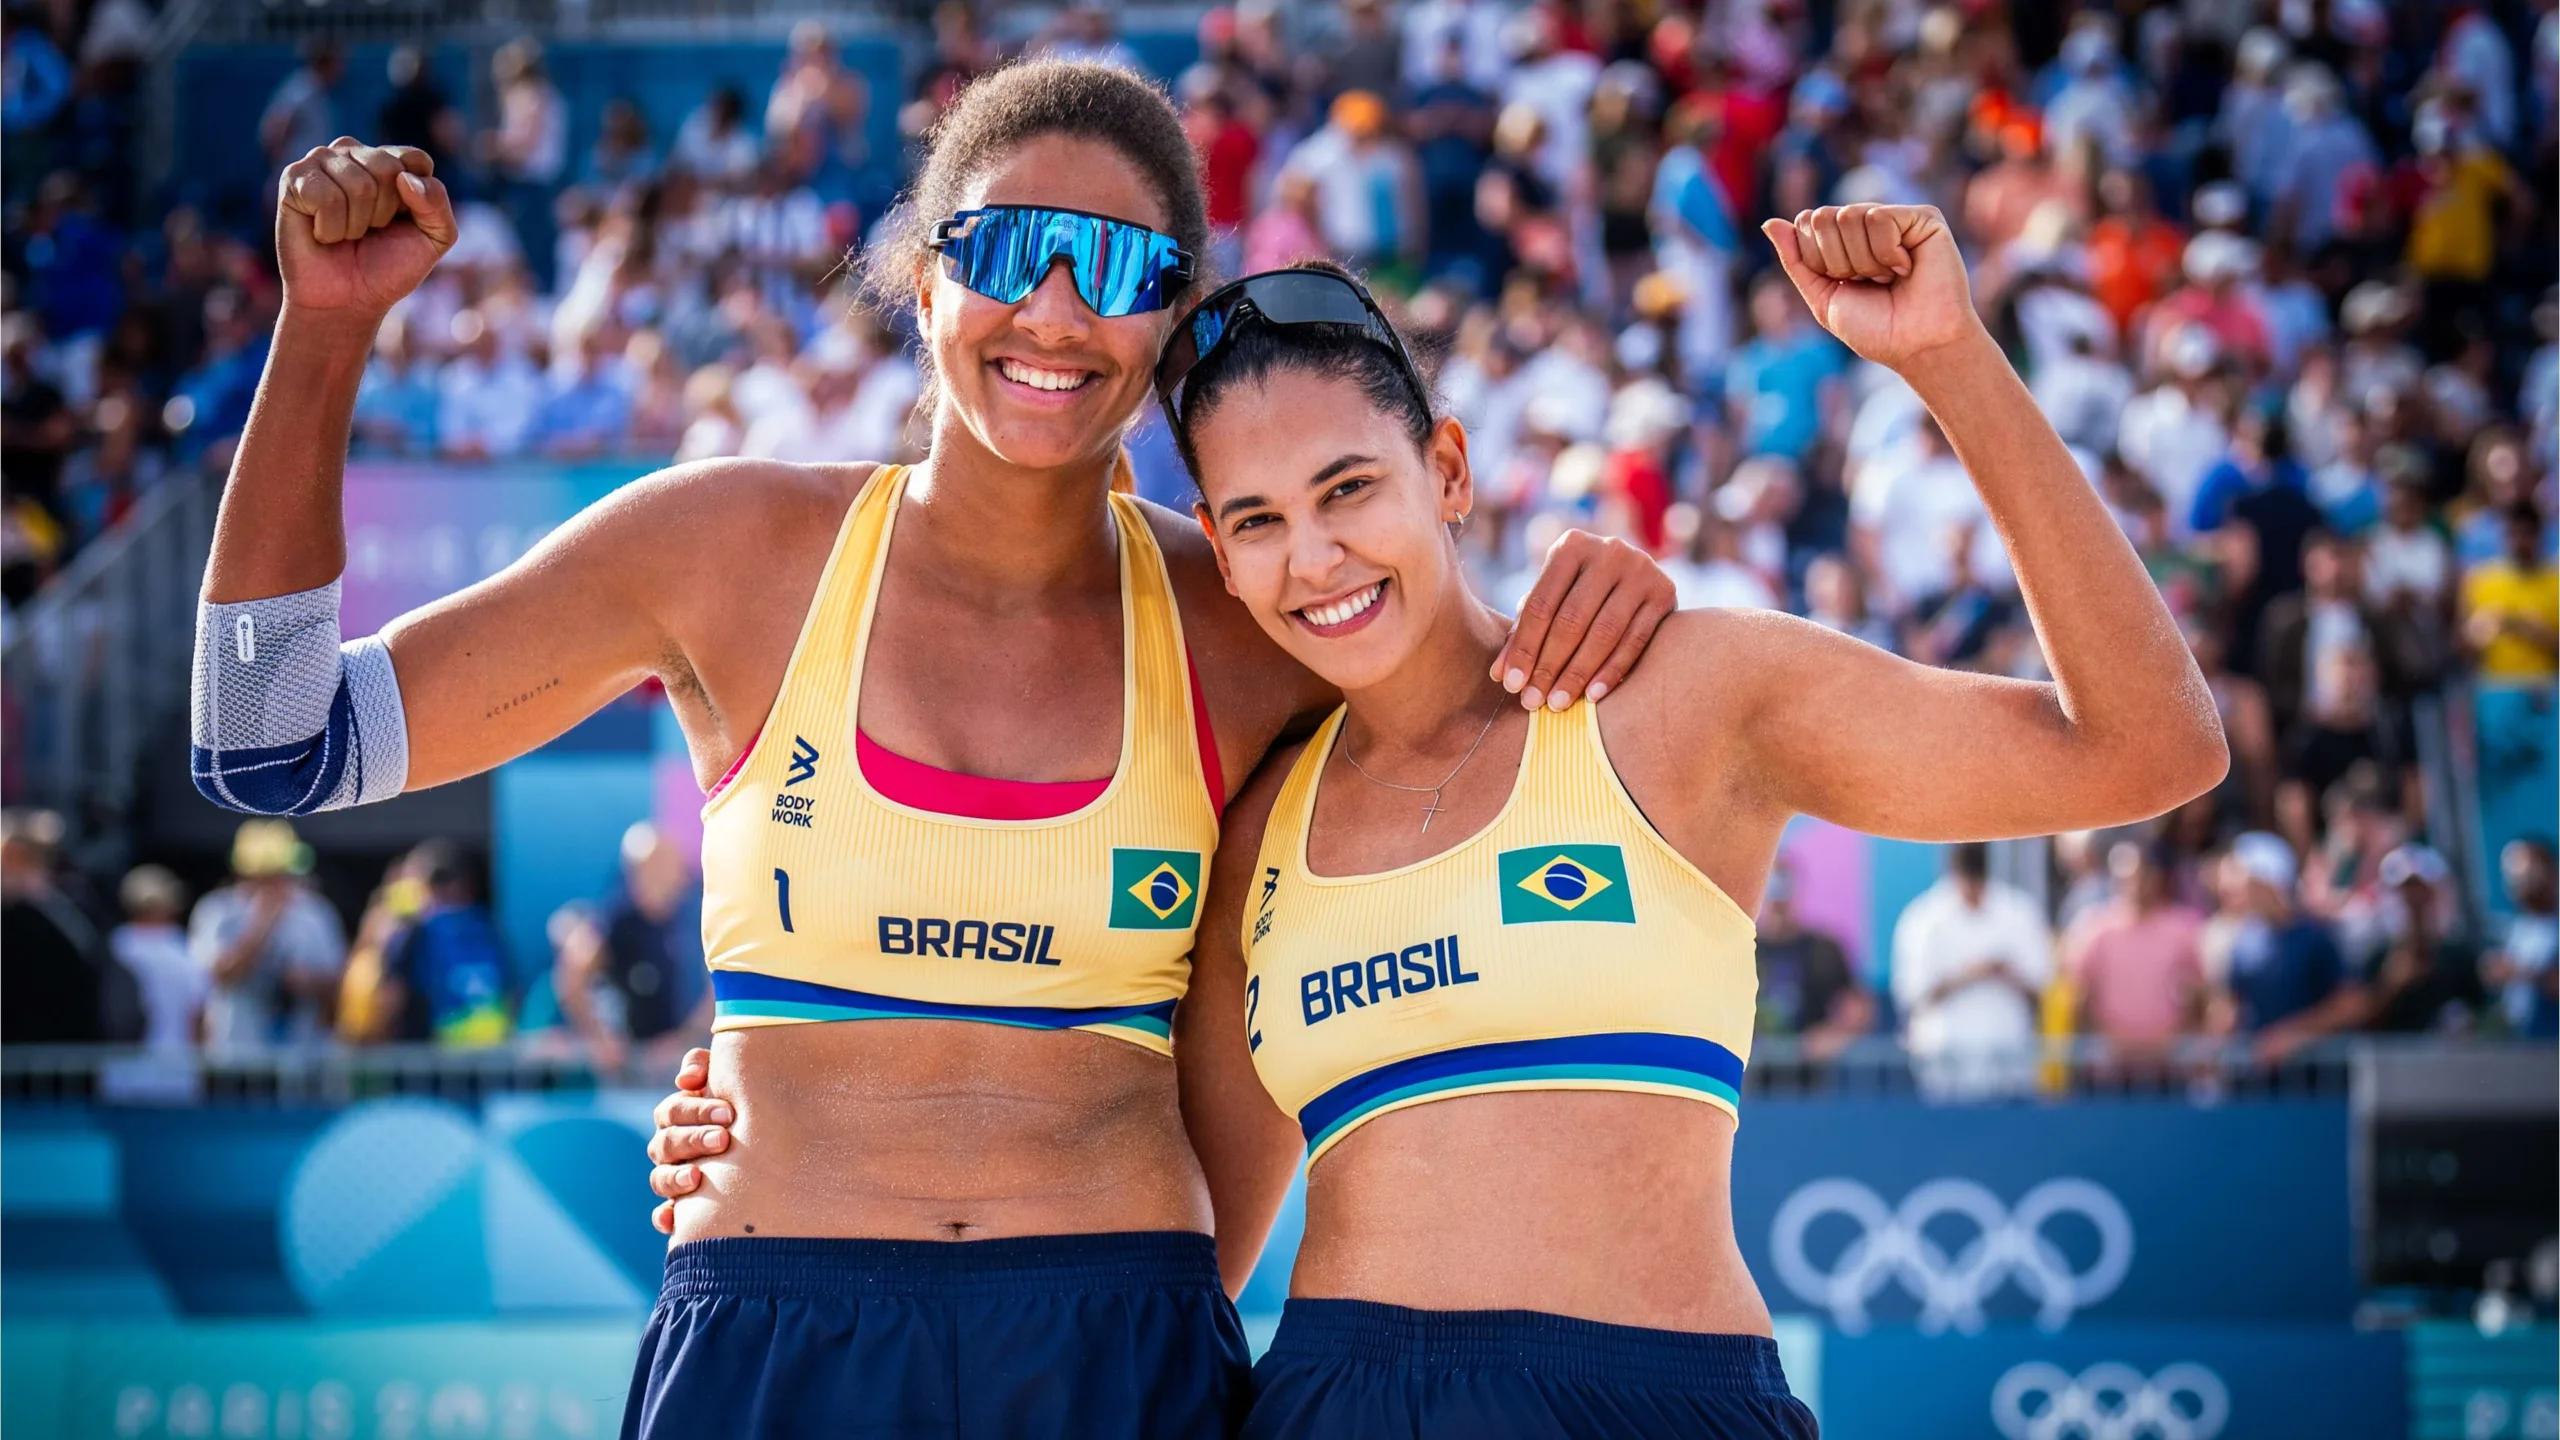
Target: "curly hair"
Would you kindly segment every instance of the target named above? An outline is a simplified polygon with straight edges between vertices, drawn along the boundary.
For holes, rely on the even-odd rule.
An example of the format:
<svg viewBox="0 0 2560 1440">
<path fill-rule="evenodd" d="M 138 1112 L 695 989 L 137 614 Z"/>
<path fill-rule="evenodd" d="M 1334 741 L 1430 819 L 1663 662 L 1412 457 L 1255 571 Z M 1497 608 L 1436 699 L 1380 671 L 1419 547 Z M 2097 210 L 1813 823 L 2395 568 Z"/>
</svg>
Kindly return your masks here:
<svg viewBox="0 0 2560 1440">
<path fill-rule="evenodd" d="M 971 82 L 934 126 L 920 173 L 864 256 L 864 281 L 874 304 L 893 309 L 911 304 L 916 275 L 925 261 L 931 226 L 954 212 L 968 187 L 1022 145 L 1043 136 L 1060 135 L 1107 144 L 1138 168 L 1165 208 L 1168 233 L 1195 257 L 1195 270 L 1204 265 L 1211 238 L 1195 153 L 1169 97 L 1153 83 L 1115 67 L 1087 62 L 1032 60 L 1008 65 Z"/>
</svg>

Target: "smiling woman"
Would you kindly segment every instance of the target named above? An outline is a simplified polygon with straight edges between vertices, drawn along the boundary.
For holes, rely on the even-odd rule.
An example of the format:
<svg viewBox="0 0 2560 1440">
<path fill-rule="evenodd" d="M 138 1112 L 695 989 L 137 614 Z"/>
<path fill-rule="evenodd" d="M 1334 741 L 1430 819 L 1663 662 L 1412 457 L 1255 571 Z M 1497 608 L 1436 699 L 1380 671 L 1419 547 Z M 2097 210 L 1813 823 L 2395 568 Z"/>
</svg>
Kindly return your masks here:
<svg viewBox="0 0 2560 1440">
<path fill-rule="evenodd" d="M 1305 1240 L 1243 1434 L 1256 1440 L 1453 1433 L 1544 1440 L 1669 1436 L 1799 1440 L 1813 1429 L 1778 1366 L 1768 1315 L 1733 1239 L 1728 1176 L 1754 1014 L 1753 908 L 1792 813 L 1915 840 L 1989 838 L 2127 821 L 2171 809 L 2220 778 L 2222 741 L 2194 665 L 2134 554 L 1977 321 L 1944 222 L 1922 207 L 1814 211 L 1770 235 L 1791 277 L 1832 332 L 1908 378 L 1946 428 L 2010 548 L 2057 681 L 2045 686 L 1923 669 L 1791 617 L 1718 611 L 1674 614 L 1644 669 L 1580 713 L 1511 709 L 1486 674 L 1504 623 L 1469 590 L 1451 532 L 1475 500 L 1463 426 L 1432 414 L 1398 339 L 1353 280 L 1331 269 L 1250 277 L 1202 300 L 1157 374 L 1202 495 L 1197 515 L 1228 584 L 1271 639 L 1342 690 L 1346 702 L 1286 764 L 1266 767 L 1228 812 L 1186 1005 L 1205 1015 L 1185 1065 L 1217 1123 L 1193 1123 L 1213 1190 L 1249 1194 L 1285 1179 L 1302 1145 L 1309 1168 Z M 1264 1093 L 1218 1079 L 1252 1073 Z"/>
<path fill-rule="evenodd" d="M 659 1176 L 676 1244 L 636 1371 L 626 1433 L 692 1437 L 816 1433 L 1222 1438 L 1244 1395 L 1243 1341 L 1225 1291 L 1249 1270 L 1277 1196 L 1215 1197 L 1186 1136 L 1170 1042 L 1222 806 L 1287 726 L 1313 724 L 1334 693 L 1267 639 L 1224 590 L 1209 544 L 1186 518 L 1110 493 L 1111 476 L 1206 235 L 1188 141 L 1162 93 L 1107 67 L 1035 62 L 981 79 L 948 110 L 902 224 L 873 256 L 885 303 L 912 307 L 938 386 L 926 464 L 699 462 L 645 477 L 575 518 L 508 570 L 341 648 L 335 581 L 344 566 L 341 483 L 351 409 L 377 327 L 455 242 L 452 209 L 425 153 L 343 139 L 300 158 L 282 175 L 276 232 L 286 303 L 222 507 L 198 631 L 196 774 L 210 796 L 246 808 L 308 809 L 371 801 L 478 772 L 543 744 L 646 676 L 662 680 L 706 790 L 704 931 L 718 1013 L 715 1046 L 675 1119 L 732 1126 L 712 1163 Z M 1668 582 L 1633 552 L 1584 537 L 1558 550 L 1540 622 L 1518 636 L 1538 687 L 1616 679 L 1645 640 L 1609 618 L 1667 598 Z"/>
</svg>

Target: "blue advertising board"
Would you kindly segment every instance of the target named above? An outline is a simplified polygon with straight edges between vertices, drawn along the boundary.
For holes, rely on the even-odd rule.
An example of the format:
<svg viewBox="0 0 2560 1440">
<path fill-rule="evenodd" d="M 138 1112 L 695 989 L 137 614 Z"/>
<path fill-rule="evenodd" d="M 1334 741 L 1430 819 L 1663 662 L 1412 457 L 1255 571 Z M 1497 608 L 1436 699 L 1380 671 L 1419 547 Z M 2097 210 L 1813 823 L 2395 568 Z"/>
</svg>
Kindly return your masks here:
<svg viewBox="0 0 2560 1440">
<path fill-rule="evenodd" d="M 2162 1326 L 2097 1324 L 2054 1335 L 2029 1327 L 1999 1327 L 1974 1336 L 1926 1336 L 1907 1328 L 1825 1338 L 1824 1440 L 2262 1440 L 2396 1440 L 2407 1430 L 2402 1341 L 2396 1333 L 2359 1333 L 2341 1325 L 2311 1326 L 2193 1324 Z"/>
<path fill-rule="evenodd" d="M 1910 1099 L 1758 1099 L 1747 1105 L 1732 1189 L 1739 1242 L 1773 1310 L 1854 1334 L 1879 1327 L 1958 1333 L 2011 1324 L 2063 1331 L 2083 1324 L 2187 1320 L 2345 1324 L 2354 1305 L 2344 1102 L 2262 1101 L 2203 1107 L 2165 1100 L 1941 1108 Z M 308 1314 L 350 1317 L 637 1311 L 654 1295 L 660 1240 L 648 1227 L 644 1139 L 651 1094 L 495 1096 L 476 1110 L 422 1101 L 383 1101 L 339 1111 L 13 1108 L 7 1117 L 6 1253 L 13 1289 L 50 1266 L 32 1292 L 59 1297 L 54 1313 Z M 1276 1313 L 1294 1257 L 1301 1213 L 1293 1196 L 1242 1302 L 1248 1313 Z M 39 1196 L 31 1187 L 49 1174 L 81 1179 Z"/>
<path fill-rule="evenodd" d="M 1763 1098 L 1746 1104 L 1734 1165 L 1733 1208 L 1740 1244 L 1774 1311 L 1817 1315 L 1844 1333 L 1904 1324 L 1925 1332 L 1967 1332 L 2006 1322 L 2059 1330 L 2085 1321 L 2232 1320 L 2344 1323 L 2355 1301 L 2348 1204 L 2348 1116 L 2344 1101 L 2251 1101 L 2203 1107 L 2176 1100 L 2083 1100 L 2064 1105 L 1935 1106 L 1898 1098 Z"/>
</svg>

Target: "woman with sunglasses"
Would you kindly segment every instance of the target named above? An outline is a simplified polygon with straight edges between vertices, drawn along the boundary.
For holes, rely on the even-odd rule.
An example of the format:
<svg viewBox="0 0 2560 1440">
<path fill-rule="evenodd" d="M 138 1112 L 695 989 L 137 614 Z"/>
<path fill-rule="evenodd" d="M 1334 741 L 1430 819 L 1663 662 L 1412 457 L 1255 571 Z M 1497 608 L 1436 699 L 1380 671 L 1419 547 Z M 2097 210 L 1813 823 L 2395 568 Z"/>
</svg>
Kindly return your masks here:
<svg viewBox="0 0 2560 1440">
<path fill-rule="evenodd" d="M 1251 1440 L 1473 1440 L 1809 1437 L 1813 1426 L 1780 1374 L 1768 1313 L 1735 1245 L 1727 1184 L 1756 996 L 1752 919 L 1785 823 L 1798 812 L 1884 836 L 1959 841 L 2121 823 L 2167 811 L 2215 783 L 2227 762 L 2209 694 L 2137 557 L 1974 315 L 1957 247 L 1932 208 L 1855 206 L 1765 226 L 1785 269 L 1827 329 L 1913 384 L 1956 445 L 2006 542 L 2056 681 L 2042 684 L 1927 668 L 1774 612 L 1682 611 L 1665 623 L 1643 667 L 1598 705 L 1523 713 L 1485 675 L 1503 623 L 1467 586 L 1453 535 L 1474 502 L 1464 429 L 1435 412 L 1399 338 L 1355 283 L 1332 271 L 1268 272 L 1210 295 L 1177 331 L 1157 377 L 1227 582 L 1268 635 L 1347 697 L 1305 746 L 1276 754 L 1229 810 L 1185 1008 L 1184 1095 L 1212 1187 L 1255 1208 L 1219 1214 L 1222 1245 L 1259 1242 L 1303 1147 L 1309 1161 L 1305 1231 L 1282 1324 L 1256 1371 Z"/>
<path fill-rule="evenodd" d="M 483 771 L 544 743 L 647 676 L 663 681 L 707 789 L 705 932 L 719 1014 L 711 1080 L 738 1141 L 675 1219 L 676 1244 L 632 1389 L 628 1433 L 1222 1436 L 1242 1395 L 1242 1347 L 1208 1235 L 1212 1198 L 1181 1126 L 1168 1034 L 1223 803 L 1285 727 L 1321 712 L 1332 692 L 1270 643 L 1226 595 L 1196 526 L 1111 493 L 1113 465 L 1207 234 L 1190 146 L 1163 95 L 1107 67 L 1039 64 L 984 79 L 949 112 L 912 196 L 916 224 L 873 249 L 877 279 L 915 313 L 938 385 L 928 462 L 915 468 L 713 461 L 651 475 L 577 516 L 507 571 L 340 646 L 340 488 L 350 412 L 375 328 L 455 240 L 454 214 L 425 154 L 342 140 L 298 160 L 282 177 L 277 236 L 287 303 L 222 508 L 198 630 L 193 770 L 204 793 L 241 810 L 291 813 L 374 800 Z M 1638 555 L 1583 539 L 1544 596 L 1553 627 L 1525 627 L 1515 670 L 1545 700 L 1618 678 L 1670 588 Z"/>
</svg>

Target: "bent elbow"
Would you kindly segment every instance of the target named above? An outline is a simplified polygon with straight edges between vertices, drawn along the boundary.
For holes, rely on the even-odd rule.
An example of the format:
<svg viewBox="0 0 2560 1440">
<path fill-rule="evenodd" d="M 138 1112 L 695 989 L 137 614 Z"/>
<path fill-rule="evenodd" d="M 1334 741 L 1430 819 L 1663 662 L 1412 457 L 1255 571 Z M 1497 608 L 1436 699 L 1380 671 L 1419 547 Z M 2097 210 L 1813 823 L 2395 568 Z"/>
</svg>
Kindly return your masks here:
<svg viewBox="0 0 2560 1440">
<path fill-rule="evenodd" d="M 2208 708 L 2199 720 L 2170 726 L 2136 746 L 2127 759 L 2127 778 L 2136 807 L 2145 818 L 2174 810 L 2221 785 L 2231 770 L 2230 748 L 2218 717 Z"/>
</svg>

